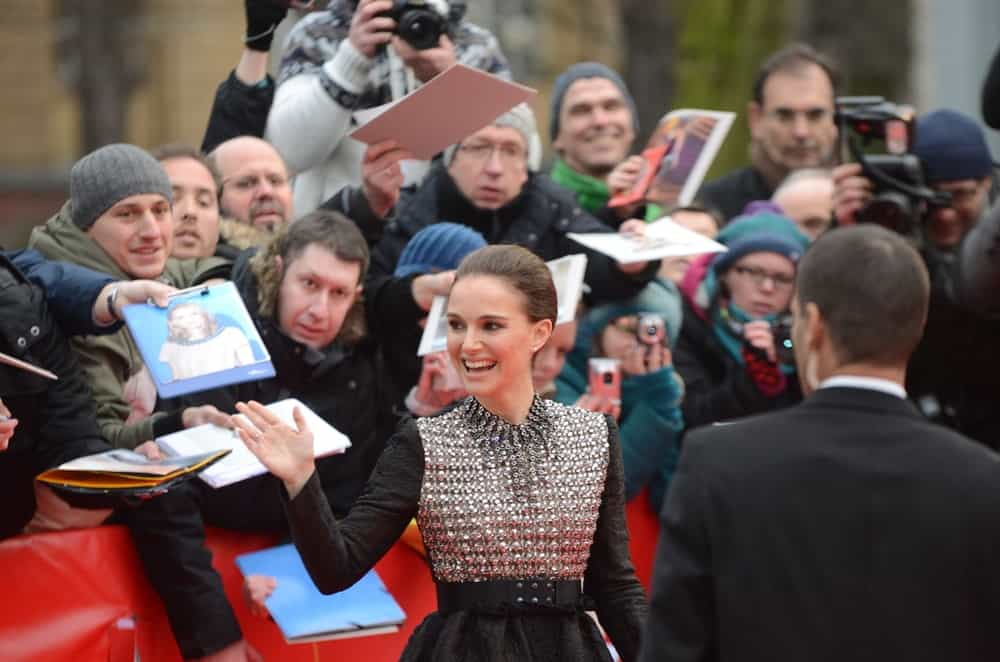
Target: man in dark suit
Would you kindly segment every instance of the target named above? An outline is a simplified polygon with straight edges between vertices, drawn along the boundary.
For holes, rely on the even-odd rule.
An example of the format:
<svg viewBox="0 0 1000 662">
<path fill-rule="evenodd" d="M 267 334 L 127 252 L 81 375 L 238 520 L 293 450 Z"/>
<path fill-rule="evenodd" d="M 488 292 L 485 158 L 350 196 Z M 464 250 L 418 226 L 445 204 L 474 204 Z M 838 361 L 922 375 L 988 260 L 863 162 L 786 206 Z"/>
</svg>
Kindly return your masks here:
<svg viewBox="0 0 1000 662">
<path fill-rule="evenodd" d="M 700 429 L 689 435 L 664 511 L 642 662 L 691 660 L 976 661 L 1000 659 L 1000 568 L 995 557 L 1000 543 L 1000 456 L 952 431 L 929 423 L 905 400 L 904 383 L 906 360 L 920 339 L 927 312 L 930 281 L 919 255 L 899 236 L 871 225 L 835 230 L 818 239 L 799 264 L 792 336 L 805 400 L 798 406 L 767 415 Z"/>
</svg>

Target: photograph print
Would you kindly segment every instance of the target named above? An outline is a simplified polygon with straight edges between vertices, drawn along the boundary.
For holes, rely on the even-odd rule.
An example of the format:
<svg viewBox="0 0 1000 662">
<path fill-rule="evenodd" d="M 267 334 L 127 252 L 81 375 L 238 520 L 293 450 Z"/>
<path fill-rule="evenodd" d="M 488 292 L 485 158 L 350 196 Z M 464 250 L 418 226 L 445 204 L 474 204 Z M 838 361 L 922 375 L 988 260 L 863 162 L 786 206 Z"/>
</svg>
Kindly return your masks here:
<svg viewBox="0 0 1000 662">
<path fill-rule="evenodd" d="M 166 309 L 150 304 L 139 304 L 126 307 L 123 312 L 129 329 L 152 376 L 160 397 L 168 398 L 235 383 L 273 377 L 275 373 L 266 349 L 233 283 L 224 283 L 216 286 L 194 288 L 175 294 Z"/>
</svg>

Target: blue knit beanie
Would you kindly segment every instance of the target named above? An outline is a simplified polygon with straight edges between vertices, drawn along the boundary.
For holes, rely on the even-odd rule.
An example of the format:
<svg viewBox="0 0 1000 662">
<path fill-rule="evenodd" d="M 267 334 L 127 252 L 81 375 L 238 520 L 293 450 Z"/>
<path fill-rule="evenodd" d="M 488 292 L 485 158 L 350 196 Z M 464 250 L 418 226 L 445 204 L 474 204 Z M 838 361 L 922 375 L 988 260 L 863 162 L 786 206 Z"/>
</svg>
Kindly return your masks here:
<svg viewBox="0 0 1000 662">
<path fill-rule="evenodd" d="M 637 134 L 639 132 L 638 115 L 635 103 L 624 82 L 618 74 L 605 65 L 595 62 L 580 62 L 571 66 L 556 79 L 552 92 L 550 112 L 550 140 L 555 141 L 559 133 L 561 108 L 565 94 L 571 85 L 579 79 L 603 78 L 612 82 L 622 94 L 630 110 L 633 120 L 633 127 Z"/>
<path fill-rule="evenodd" d="M 428 273 L 455 269 L 464 257 L 473 251 L 488 244 L 480 233 L 466 226 L 449 222 L 439 222 L 426 227 L 415 233 L 401 252 L 393 276 L 401 277 L 416 273 Z"/>
<path fill-rule="evenodd" d="M 923 167 L 925 179 L 929 183 L 953 180 L 980 179 L 992 173 L 993 164 L 982 128 L 971 118 L 954 110 L 942 109 L 918 117 L 916 121 L 914 152 L 920 160 Z"/>
<path fill-rule="evenodd" d="M 749 254 L 757 252 L 771 252 L 779 254 L 796 263 L 805 251 L 809 243 L 808 239 L 791 220 L 784 216 L 769 212 L 736 217 L 720 231 L 717 241 L 727 246 L 728 251 L 718 254 L 712 265 L 716 273 L 721 274 L 731 267 L 736 261 Z"/>
</svg>

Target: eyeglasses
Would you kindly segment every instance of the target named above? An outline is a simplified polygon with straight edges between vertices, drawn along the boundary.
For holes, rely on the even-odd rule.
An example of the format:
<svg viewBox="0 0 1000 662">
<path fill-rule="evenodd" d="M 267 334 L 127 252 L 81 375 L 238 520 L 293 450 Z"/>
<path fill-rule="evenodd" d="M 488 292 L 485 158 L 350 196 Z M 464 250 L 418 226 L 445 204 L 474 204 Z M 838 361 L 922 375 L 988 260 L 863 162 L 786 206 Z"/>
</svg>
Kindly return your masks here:
<svg viewBox="0 0 1000 662">
<path fill-rule="evenodd" d="M 632 335 L 636 335 L 638 330 L 638 317 L 634 315 L 621 317 L 614 320 L 611 324 L 614 328 L 624 333 Z"/>
<path fill-rule="evenodd" d="M 525 150 L 517 144 L 509 143 L 494 144 L 486 142 L 461 144 L 458 149 L 470 159 L 479 162 L 484 162 L 491 158 L 494 152 L 498 153 L 500 160 L 507 164 L 524 163 L 526 156 Z"/>
<path fill-rule="evenodd" d="M 980 184 L 970 184 L 968 185 L 946 186 L 934 186 L 935 190 L 947 193 L 951 196 L 950 207 L 960 207 L 969 206 L 974 202 L 976 197 L 980 192 Z"/>
<path fill-rule="evenodd" d="M 803 116 L 808 124 L 813 125 L 817 125 L 825 122 L 832 121 L 832 110 L 824 108 L 812 108 L 801 111 L 797 111 L 789 108 L 777 108 L 768 112 L 767 115 L 778 123 L 784 125 L 790 126 L 794 124 L 798 116 Z"/>
<path fill-rule="evenodd" d="M 756 286 L 760 287 L 764 285 L 767 280 L 771 281 L 776 289 L 780 289 L 791 288 L 794 283 L 794 276 L 790 276 L 785 274 L 769 272 L 763 269 L 757 267 L 737 266 L 733 268 L 736 273 L 742 276 L 746 276 L 750 278 Z"/>
<path fill-rule="evenodd" d="M 239 191 L 244 192 L 249 192 L 255 190 L 261 186 L 262 182 L 266 180 L 271 188 L 279 188 L 288 186 L 289 179 L 279 174 L 271 174 L 266 176 L 252 175 L 247 175 L 229 179 L 223 181 L 223 186 L 230 184 Z"/>
</svg>

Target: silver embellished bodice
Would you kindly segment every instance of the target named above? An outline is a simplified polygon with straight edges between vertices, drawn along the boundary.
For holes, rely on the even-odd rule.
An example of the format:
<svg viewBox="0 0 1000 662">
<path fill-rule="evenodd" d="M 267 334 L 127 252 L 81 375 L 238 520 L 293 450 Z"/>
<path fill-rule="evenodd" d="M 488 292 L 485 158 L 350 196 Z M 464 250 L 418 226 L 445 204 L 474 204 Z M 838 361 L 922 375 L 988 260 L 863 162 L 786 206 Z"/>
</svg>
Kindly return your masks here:
<svg viewBox="0 0 1000 662">
<path fill-rule="evenodd" d="M 425 468 L 417 518 L 437 581 L 460 582 L 523 578 L 578 579 L 583 576 L 594 536 L 609 460 L 608 428 L 604 416 L 536 397 L 525 424 L 513 425 L 485 410 L 471 396 L 446 414 L 416 420 L 425 454 Z"/>
</svg>

